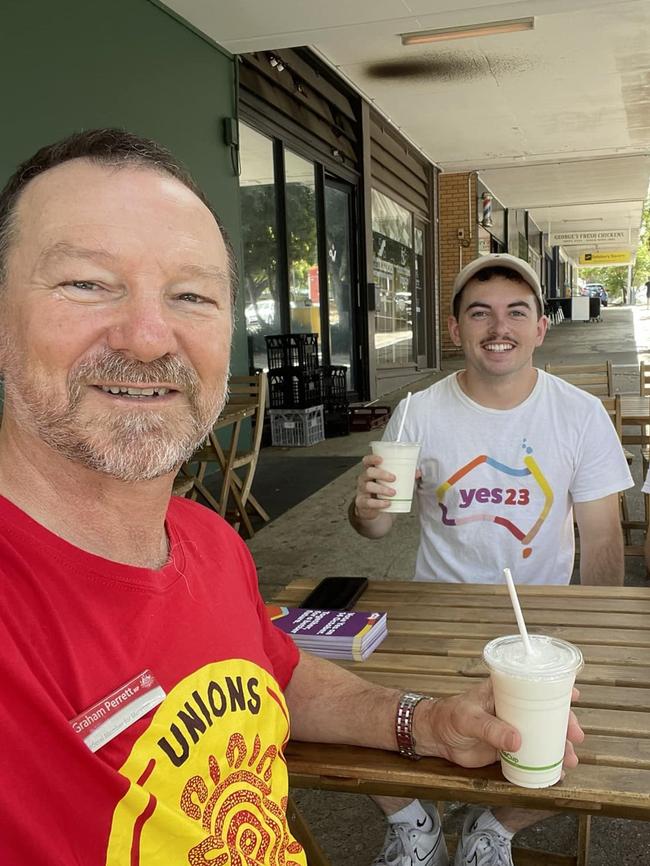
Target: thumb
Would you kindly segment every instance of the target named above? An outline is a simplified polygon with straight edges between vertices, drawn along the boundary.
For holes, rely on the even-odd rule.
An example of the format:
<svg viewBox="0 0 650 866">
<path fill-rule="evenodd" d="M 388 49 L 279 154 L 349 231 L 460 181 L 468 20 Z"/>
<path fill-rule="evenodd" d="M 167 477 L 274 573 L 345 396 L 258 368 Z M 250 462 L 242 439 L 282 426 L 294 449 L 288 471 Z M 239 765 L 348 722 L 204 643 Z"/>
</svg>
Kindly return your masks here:
<svg viewBox="0 0 650 866">
<path fill-rule="evenodd" d="M 482 732 L 481 737 L 493 747 L 497 750 L 516 751 L 521 747 L 521 737 L 517 729 L 489 714 L 485 713 L 483 721 Z"/>
</svg>

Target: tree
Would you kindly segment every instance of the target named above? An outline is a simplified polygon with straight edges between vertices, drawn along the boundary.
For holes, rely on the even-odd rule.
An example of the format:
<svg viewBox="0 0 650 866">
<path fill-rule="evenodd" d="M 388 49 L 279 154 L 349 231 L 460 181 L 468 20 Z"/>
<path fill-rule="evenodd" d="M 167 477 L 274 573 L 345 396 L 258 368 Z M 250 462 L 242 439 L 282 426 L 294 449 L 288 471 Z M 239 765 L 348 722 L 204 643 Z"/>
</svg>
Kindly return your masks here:
<svg viewBox="0 0 650 866">
<path fill-rule="evenodd" d="M 580 277 L 588 282 L 602 283 L 612 299 L 622 297 L 626 302 L 628 271 L 627 266 L 615 265 L 584 268 L 580 268 Z M 632 274 L 632 286 L 640 286 L 650 278 L 650 197 L 644 204 L 641 223 L 639 242 Z"/>
<path fill-rule="evenodd" d="M 650 197 L 645 202 L 642 216 L 640 238 L 639 246 L 637 250 L 636 259 L 633 274 L 633 284 L 637 286 L 641 285 L 650 279 Z"/>
</svg>

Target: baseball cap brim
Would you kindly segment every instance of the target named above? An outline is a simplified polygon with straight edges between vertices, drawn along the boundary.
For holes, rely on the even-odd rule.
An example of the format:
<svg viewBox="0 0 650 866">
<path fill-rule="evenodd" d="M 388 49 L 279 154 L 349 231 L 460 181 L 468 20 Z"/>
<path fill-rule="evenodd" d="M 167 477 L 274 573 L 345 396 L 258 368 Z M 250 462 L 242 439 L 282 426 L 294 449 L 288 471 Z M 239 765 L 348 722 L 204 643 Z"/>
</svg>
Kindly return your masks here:
<svg viewBox="0 0 650 866">
<path fill-rule="evenodd" d="M 497 267 L 503 267 L 515 272 L 528 284 L 535 294 L 543 311 L 544 305 L 542 291 L 538 276 L 531 266 L 524 260 L 506 253 L 495 253 L 481 256 L 471 262 L 462 269 L 456 277 L 452 286 L 451 309 L 453 314 L 454 300 L 470 280 L 486 268 Z"/>
</svg>

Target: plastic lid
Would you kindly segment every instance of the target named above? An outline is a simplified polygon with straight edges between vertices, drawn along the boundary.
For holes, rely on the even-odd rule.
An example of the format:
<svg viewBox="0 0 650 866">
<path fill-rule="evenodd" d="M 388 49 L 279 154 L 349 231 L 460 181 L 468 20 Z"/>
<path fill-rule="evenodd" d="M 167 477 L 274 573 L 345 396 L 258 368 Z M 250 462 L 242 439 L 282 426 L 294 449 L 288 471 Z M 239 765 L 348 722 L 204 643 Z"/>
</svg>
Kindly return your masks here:
<svg viewBox="0 0 650 866">
<path fill-rule="evenodd" d="M 483 650 L 483 658 L 490 669 L 513 676 L 519 676 L 523 678 L 559 679 L 569 674 L 574 674 L 583 667 L 583 657 L 581 651 L 571 643 L 554 637 L 530 634 L 529 637 L 532 644 L 534 653 L 532 657 L 526 654 L 521 636 L 517 634 L 497 638 L 488 643 Z"/>
</svg>

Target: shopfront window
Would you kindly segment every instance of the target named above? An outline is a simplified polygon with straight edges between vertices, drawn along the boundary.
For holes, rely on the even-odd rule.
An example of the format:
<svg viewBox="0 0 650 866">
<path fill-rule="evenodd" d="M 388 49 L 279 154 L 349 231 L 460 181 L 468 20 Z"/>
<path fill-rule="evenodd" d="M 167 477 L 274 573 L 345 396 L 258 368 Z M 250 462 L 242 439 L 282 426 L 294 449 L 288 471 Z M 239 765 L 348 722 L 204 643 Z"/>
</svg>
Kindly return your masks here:
<svg viewBox="0 0 650 866">
<path fill-rule="evenodd" d="M 352 261 L 350 216 L 351 204 L 350 200 L 351 194 L 350 188 L 328 178 L 325 185 L 325 213 L 327 250 L 329 331 L 331 362 L 335 365 L 342 365 L 347 368 L 346 385 L 348 389 L 353 389 L 352 362 L 353 332 L 352 319 Z"/>
<path fill-rule="evenodd" d="M 286 202 L 289 278 L 290 328 L 292 333 L 307 332 L 318 333 L 320 350 L 320 294 L 318 260 L 315 179 L 314 164 L 286 149 L 285 154 Z"/>
<path fill-rule="evenodd" d="M 377 367 L 404 366 L 413 363 L 413 313 L 415 306 L 413 295 L 413 229 L 411 213 L 383 194 L 372 190 L 373 265 L 375 288 L 375 350 Z"/>
<path fill-rule="evenodd" d="M 280 306 L 278 290 L 278 242 L 276 220 L 276 192 L 274 178 L 272 141 L 241 123 L 240 136 L 241 174 L 240 179 L 243 251 L 241 286 L 245 299 L 245 315 L 251 367 L 264 369 L 267 363 L 265 335 L 280 332 Z"/>
</svg>

